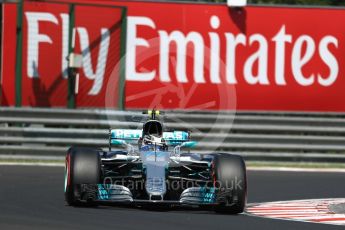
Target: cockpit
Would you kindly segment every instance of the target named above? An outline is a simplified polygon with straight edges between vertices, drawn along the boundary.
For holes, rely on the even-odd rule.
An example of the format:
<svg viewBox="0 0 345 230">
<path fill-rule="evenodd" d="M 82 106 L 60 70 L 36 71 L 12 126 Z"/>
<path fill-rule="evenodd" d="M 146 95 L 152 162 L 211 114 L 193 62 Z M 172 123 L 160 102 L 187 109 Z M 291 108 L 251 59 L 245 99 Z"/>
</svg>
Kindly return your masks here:
<svg viewBox="0 0 345 230">
<path fill-rule="evenodd" d="M 159 121 L 155 120 L 148 120 L 143 126 L 143 134 L 142 138 L 140 138 L 138 143 L 139 145 L 139 149 L 142 151 L 153 151 L 154 148 L 157 151 L 164 151 L 168 149 L 167 145 L 164 139 L 163 138 L 163 129 L 162 125 Z"/>
<path fill-rule="evenodd" d="M 150 135 L 157 137 L 162 137 L 163 133 L 163 129 L 162 125 L 159 121 L 153 120 L 149 120 L 151 121 L 147 121 L 143 126 L 143 136 Z"/>
</svg>

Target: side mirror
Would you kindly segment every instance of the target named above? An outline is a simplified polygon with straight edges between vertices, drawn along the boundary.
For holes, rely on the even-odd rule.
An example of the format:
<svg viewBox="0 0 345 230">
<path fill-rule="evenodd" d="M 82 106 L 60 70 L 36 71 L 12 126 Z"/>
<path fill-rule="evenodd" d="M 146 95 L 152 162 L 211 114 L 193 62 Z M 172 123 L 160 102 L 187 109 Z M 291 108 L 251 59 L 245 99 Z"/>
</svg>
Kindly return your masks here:
<svg viewBox="0 0 345 230">
<path fill-rule="evenodd" d="M 111 142 L 111 144 L 115 146 L 120 146 L 128 144 L 123 140 L 116 139 L 112 139 Z"/>
<path fill-rule="evenodd" d="M 183 143 L 182 142 L 181 147 L 192 148 L 196 146 L 197 144 L 197 142 L 193 141 L 188 141 Z"/>
</svg>

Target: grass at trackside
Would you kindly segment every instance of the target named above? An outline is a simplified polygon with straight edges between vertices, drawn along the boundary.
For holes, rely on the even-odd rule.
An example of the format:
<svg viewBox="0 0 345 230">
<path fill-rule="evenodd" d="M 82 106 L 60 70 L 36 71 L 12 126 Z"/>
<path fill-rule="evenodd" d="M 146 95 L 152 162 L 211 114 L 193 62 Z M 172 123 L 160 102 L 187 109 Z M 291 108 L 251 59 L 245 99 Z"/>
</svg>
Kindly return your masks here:
<svg viewBox="0 0 345 230">
<path fill-rule="evenodd" d="M 66 162 L 63 160 L 46 160 L 30 159 L 11 159 L 13 158 L 8 159 L 4 158 L 5 159 L 0 159 L 0 163 L 38 163 L 57 164 L 63 164 Z"/>
<path fill-rule="evenodd" d="M 334 169 L 336 168 L 341 169 L 345 169 L 345 163 L 328 163 L 306 162 L 282 162 L 250 161 L 246 161 L 247 168 L 248 167 L 262 168 L 269 167 L 275 167 L 280 168 L 278 167 L 295 168 L 304 168 L 325 169 Z M 33 163 L 44 164 L 44 163 L 51 164 L 59 164 L 63 165 L 65 163 L 64 160 L 50 160 L 28 159 L 14 159 L 8 158 L 10 159 L 3 158 L 5 159 L 0 159 L 0 163 L 30 163 L 35 164 Z"/>
<path fill-rule="evenodd" d="M 345 169 L 345 163 L 330 163 L 310 162 L 279 162 L 251 161 L 247 161 L 246 163 L 247 167 L 259 167 L 257 168 L 263 167 L 261 168 L 268 167 L 277 167 L 296 168 L 305 168 L 324 169 L 334 169 L 336 168 L 341 169 Z"/>
</svg>

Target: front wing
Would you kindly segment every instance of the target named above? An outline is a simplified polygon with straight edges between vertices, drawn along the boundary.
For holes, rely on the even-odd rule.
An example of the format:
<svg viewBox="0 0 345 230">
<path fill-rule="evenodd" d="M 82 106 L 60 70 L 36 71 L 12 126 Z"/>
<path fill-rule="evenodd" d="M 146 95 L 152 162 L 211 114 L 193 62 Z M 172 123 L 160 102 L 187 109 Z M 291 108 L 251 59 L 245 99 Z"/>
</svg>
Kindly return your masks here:
<svg viewBox="0 0 345 230">
<path fill-rule="evenodd" d="M 217 197 L 217 188 L 193 187 L 185 189 L 181 194 L 179 200 L 175 200 L 153 199 L 133 199 L 132 193 L 127 187 L 120 185 L 96 184 L 95 185 L 89 184 L 82 184 L 80 187 L 80 195 L 79 200 L 86 202 L 113 203 L 141 204 L 160 204 L 183 205 L 216 205 L 220 203 Z"/>
</svg>

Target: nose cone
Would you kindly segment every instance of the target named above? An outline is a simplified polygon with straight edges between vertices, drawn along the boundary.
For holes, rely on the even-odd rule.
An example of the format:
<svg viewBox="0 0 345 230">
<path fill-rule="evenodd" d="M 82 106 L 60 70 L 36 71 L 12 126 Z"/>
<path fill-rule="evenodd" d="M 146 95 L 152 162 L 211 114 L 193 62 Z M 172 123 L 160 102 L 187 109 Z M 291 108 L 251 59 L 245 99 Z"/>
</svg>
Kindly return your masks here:
<svg viewBox="0 0 345 230">
<path fill-rule="evenodd" d="M 152 152 L 143 152 L 142 155 L 143 165 L 146 169 L 146 177 L 145 188 L 151 200 L 152 197 L 160 197 L 163 201 L 163 197 L 166 192 L 166 169 L 169 163 L 169 156 L 170 156 L 169 152 L 156 152 L 150 151 Z"/>
</svg>

